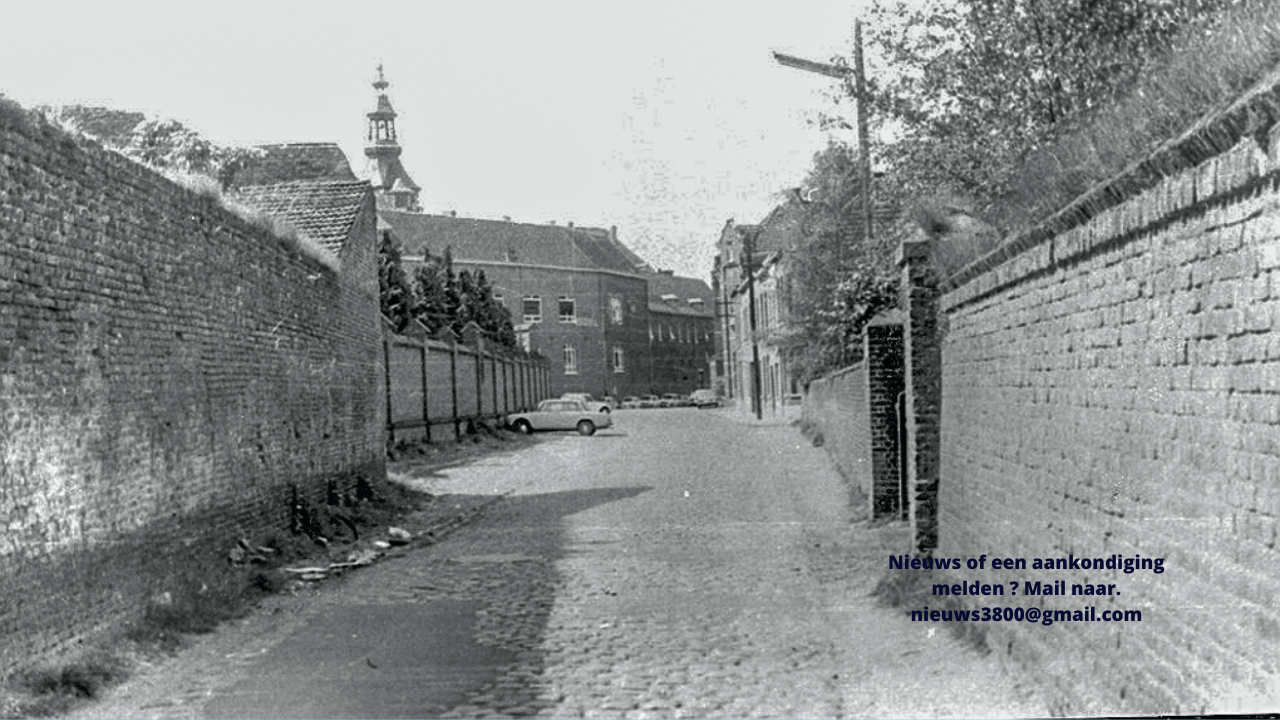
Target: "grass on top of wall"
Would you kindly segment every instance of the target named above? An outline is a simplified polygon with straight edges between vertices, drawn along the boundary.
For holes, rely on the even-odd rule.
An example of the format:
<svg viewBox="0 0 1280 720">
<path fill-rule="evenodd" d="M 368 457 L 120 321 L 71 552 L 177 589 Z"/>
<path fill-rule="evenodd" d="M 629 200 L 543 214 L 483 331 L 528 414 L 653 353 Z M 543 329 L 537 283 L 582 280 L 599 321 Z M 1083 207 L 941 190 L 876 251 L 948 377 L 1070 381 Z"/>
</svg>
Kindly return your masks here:
<svg viewBox="0 0 1280 720">
<path fill-rule="evenodd" d="M 1222 14 L 1217 25 L 1208 32 L 1190 33 L 1177 41 L 1171 53 L 1151 63 L 1137 84 L 1118 100 L 1078 119 L 1044 149 L 1030 154 L 1011 185 L 1017 189 L 996 206 L 1000 216 L 991 218 L 994 224 L 1013 232 L 1034 226 L 1097 185 L 1118 175 L 1190 129 L 1208 113 L 1222 108 L 1277 69 L 1280 59 L 1280 16 L 1272 2 L 1250 0 Z"/>
<path fill-rule="evenodd" d="M 265 212 L 244 203 L 225 193 L 219 182 L 207 175 L 183 172 L 172 168 L 149 167 L 171 181 L 200 196 L 216 200 L 221 207 L 253 226 L 269 233 L 279 240 L 285 248 L 317 262 L 330 271 L 336 272 L 341 268 L 337 256 L 297 229 L 285 218 Z"/>
<path fill-rule="evenodd" d="M 143 166 L 196 195 L 214 200 L 222 207 L 251 225 L 269 233 L 279 240 L 287 250 L 315 261 L 328 270 L 336 272 L 340 269 L 340 263 L 336 255 L 297 229 L 282 217 L 269 214 L 240 202 L 225 192 L 218 180 L 202 173 L 187 172 L 174 167 L 161 167 L 144 161 L 85 132 L 74 118 L 54 113 L 42 113 L 26 109 L 13 100 L 0 93 L 0 129 L 15 129 L 29 133 L 41 126 L 60 131 L 67 140 L 78 143 L 89 141 L 117 155 Z"/>
</svg>

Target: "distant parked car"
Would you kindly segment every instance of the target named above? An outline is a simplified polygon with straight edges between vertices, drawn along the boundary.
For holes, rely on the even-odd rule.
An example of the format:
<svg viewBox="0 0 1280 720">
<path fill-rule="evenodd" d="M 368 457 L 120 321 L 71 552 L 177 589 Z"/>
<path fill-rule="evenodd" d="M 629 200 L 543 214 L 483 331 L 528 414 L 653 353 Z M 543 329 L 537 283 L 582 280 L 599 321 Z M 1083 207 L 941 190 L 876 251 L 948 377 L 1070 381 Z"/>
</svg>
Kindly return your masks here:
<svg viewBox="0 0 1280 720">
<path fill-rule="evenodd" d="M 512 414 L 509 418 L 509 425 L 515 430 L 524 434 L 530 434 L 537 431 L 576 430 L 582 435 L 587 436 L 594 434 L 597 429 L 611 427 L 612 421 L 608 413 L 589 408 L 577 400 L 560 398 L 541 401 L 536 411 Z"/>
<path fill-rule="evenodd" d="M 719 407 L 721 403 L 714 390 L 710 389 L 697 389 L 690 396 L 690 402 L 695 406 L 699 408 L 712 407 Z"/>
<path fill-rule="evenodd" d="M 623 398 L 620 407 L 624 409 L 633 409 L 641 407 L 641 399 L 636 396 L 628 396 Z"/>
<path fill-rule="evenodd" d="M 583 403 L 589 409 L 605 413 L 611 412 L 611 404 L 602 400 L 598 400 L 588 393 L 579 393 L 571 392 L 562 394 L 561 399 L 567 399 L 576 400 Z"/>
<path fill-rule="evenodd" d="M 662 396 L 660 400 L 660 407 L 668 408 L 671 407 L 681 407 L 686 405 L 688 399 L 684 396 L 676 393 L 667 393 Z"/>
<path fill-rule="evenodd" d="M 640 408 L 657 408 L 661 406 L 661 401 L 659 397 L 655 395 L 645 395 L 640 398 Z"/>
</svg>

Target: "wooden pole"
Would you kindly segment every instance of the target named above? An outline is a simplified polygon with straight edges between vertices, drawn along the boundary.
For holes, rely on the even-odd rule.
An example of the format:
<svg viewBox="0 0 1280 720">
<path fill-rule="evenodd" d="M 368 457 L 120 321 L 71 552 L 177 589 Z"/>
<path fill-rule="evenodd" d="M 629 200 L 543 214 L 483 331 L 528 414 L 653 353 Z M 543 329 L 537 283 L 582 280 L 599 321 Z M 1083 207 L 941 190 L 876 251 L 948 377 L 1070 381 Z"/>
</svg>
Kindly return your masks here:
<svg viewBox="0 0 1280 720">
<path fill-rule="evenodd" d="M 854 29 L 855 33 L 854 44 L 854 80 L 857 105 L 857 123 L 864 223 L 864 241 L 870 241 L 873 236 L 873 208 L 871 182 L 872 178 L 868 124 L 869 108 L 869 99 L 867 93 L 863 51 L 862 24 L 860 19 L 855 19 Z"/>
</svg>

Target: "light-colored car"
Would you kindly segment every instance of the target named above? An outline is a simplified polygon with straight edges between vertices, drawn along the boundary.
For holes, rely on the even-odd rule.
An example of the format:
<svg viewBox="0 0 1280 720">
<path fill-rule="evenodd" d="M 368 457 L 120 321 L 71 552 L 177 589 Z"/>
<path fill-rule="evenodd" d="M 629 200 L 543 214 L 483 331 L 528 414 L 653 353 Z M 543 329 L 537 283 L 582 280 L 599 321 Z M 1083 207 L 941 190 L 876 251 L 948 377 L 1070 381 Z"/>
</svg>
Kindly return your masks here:
<svg viewBox="0 0 1280 720">
<path fill-rule="evenodd" d="M 524 434 L 530 434 L 537 431 L 576 430 L 582 435 L 593 435 L 597 429 L 611 427 L 612 421 L 609 413 L 590 409 L 577 400 L 560 398 L 545 400 L 539 403 L 537 410 L 529 412 L 512 414 L 507 422 L 515 430 Z"/>
<path fill-rule="evenodd" d="M 570 392 L 562 394 L 561 399 L 576 400 L 582 403 L 589 409 L 600 412 L 607 413 L 611 412 L 611 406 L 609 402 L 602 400 L 595 399 L 592 395 L 585 393 Z"/>
<path fill-rule="evenodd" d="M 710 407 L 719 407 L 721 403 L 714 390 L 710 389 L 697 389 L 689 397 L 691 404 L 699 408 Z"/>
<path fill-rule="evenodd" d="M 641 399 L 636 396 L 628 396 L 623 398 L 620 407 L 623 409 L 633 409 L 641 407 Z"/>
<path fill-rule="evenodd" d="M 687 397 L 683 395 L 675 393 L 667 393 L 662 396 L 660 400 L 660 407 L 668 408 L 673 407 L 682 407 L 687 405 Z"/>
<path fill-rule="evenodd" d="M 661 406 L 661 401 L 659 397 L 655 395 L 646 395 L 641 397 L 639 407 L 642 408 L 657 408 Z"/>
</svg>

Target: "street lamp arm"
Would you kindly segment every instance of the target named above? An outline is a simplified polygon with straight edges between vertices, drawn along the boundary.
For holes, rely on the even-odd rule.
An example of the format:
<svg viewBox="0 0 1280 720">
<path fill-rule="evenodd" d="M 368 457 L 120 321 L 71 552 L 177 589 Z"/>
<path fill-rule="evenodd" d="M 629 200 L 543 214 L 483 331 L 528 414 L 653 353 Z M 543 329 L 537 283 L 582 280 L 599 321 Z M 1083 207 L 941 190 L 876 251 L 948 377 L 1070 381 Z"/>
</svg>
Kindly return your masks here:
<svg viewBox="0 0 1280 720">
<path fill-rule="evenodd" d="M 844 66 L 808 60 L 774 51 L 772 55 L 779 64 L 801 70 L 836 78 L 846 78 L 851 72 L 850 68 Z"/>
<path fill-rule="evenodd" d="M 854 55 L 852 68 L 839 64 L 822 63 L 803 59 L 777 52 L 772 53 L 775 60 L 785 66 L 844 80 L 847 84 L 852 81 L 852 89 L 857 105 L 857 136 L 860 160 L 861 188 L 860 192 L 863 208 L 863 228 L 864 238 L 869 240 L 874 232 L 872 193 L 872 178 L 870 154 L 868 120 L 870 99 L 867 91 L 863 53 L 862 26 L 860 19 L 854 22 Z"/>
</svg>

